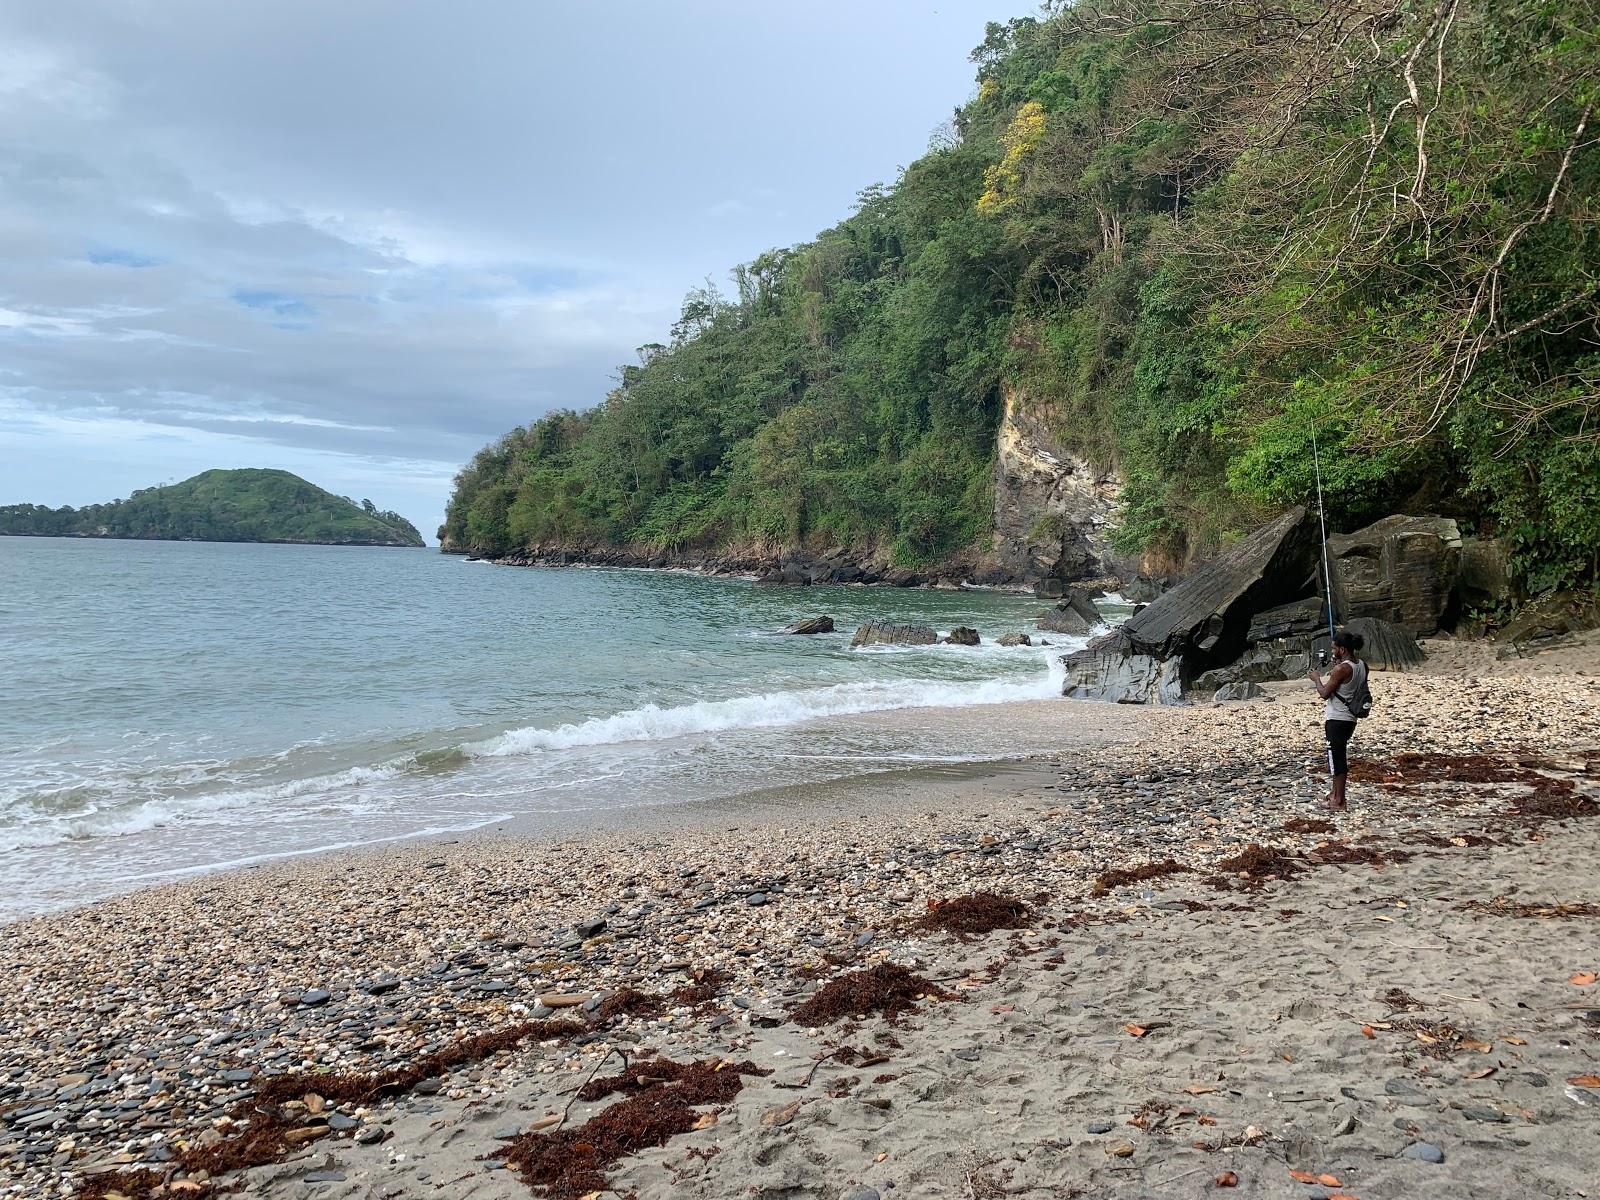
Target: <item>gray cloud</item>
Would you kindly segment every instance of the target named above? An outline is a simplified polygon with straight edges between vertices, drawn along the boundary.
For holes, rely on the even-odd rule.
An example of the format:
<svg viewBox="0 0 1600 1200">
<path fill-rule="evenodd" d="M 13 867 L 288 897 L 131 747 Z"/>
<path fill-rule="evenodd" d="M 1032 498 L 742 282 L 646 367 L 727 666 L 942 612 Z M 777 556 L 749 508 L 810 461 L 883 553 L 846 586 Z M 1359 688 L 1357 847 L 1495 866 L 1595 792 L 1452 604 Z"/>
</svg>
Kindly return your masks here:
<svg viewBox="0 0 1600 1200">
<path fill-rule="evenodd" d="M 0 468 L 0 501 L 87 502 L 207 465 L 281 465 L 405 511 L 431 534 L 453 470 L 484 441 L 553 407 L 594 404 L 634 345 L 661 337 L 685 288 L 771 246 L 801 240 L 844 213 L 858 188 L 893 174 L 969 89 L 964 53 L 1005 10 L 985 2 L 779 5 L 732 3 L 533 4 L 512 0 L 448 6 L 371 0 L 254 2 L 25 0 L 0 12 Z"/>
</svg>

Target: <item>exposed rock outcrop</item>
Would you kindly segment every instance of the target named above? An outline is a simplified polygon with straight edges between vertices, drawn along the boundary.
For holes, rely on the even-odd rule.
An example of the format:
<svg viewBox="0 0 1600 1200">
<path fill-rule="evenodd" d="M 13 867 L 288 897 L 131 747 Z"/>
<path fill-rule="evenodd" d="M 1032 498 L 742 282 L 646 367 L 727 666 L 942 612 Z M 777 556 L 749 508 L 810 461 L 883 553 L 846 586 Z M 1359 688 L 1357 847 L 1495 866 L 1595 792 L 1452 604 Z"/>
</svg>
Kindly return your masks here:
<svg viewBox="0 0 1600 1200">
<path fill-rule="evenodd" d="M 932 628 L 927 626 L 881 622 L 869 622 L 858 627 L 850 642 L 853 647 L 883 644 L 888 645 L 932 645 L 938 642 L 937 632 Z"/>
<path fill-rule="evenodd" d="M 956 627 L 945 637 L 940 640 L 946 644 L 969 646 L 976 646 L 982 643 L 978 631 L 969 627 Z"/>
<path fill-rule="evenodd" d="M 1096 470 L 1089 462 L 1063 449 L 1049 428 L 1046 405 L 1035 403 L 1022 392 L 1009 386 L 1004 393 L 1004 412 L 998 432 L 994 473 L 994 538 L 991 551 L 981 559 L 972 578 L 979 583 L 1056 579 L 1066 581 L 1117 572 L 1118 557 L 1110 545 L 1111 527 L 1116 514 L 1121 481 L 1115 474 Z"/>
<path fill-rule="evenodd" d="M 1457 524 L 1448 518 L 1396 515 L 1385 518 L 1351 534 L 1330 536 L 1328 547 L 1336 612 L 1346 621 L 1361 617 L 1375 617 L 1402 627 L 1420 637 L 1439 631 L 1449 607 L 1460 567 L 1462 540 Z"/>
<path fill-rule="evenodd" d="M 998 640 L 998 644 L 1005 647 L 1030 646 L 1034 643 L 1028 634 L 1020 632 L 1004 634 Z"/>
<path fill-rule="evenodd" d="M 1247 681 L 1239 681 L 1224 686 L 1216 690 L 1212 697 L 1214 702 L 1236 702 L 1257 700 L 1267 698 L 1267 693 L 1257 684 Z"/>
</svg>

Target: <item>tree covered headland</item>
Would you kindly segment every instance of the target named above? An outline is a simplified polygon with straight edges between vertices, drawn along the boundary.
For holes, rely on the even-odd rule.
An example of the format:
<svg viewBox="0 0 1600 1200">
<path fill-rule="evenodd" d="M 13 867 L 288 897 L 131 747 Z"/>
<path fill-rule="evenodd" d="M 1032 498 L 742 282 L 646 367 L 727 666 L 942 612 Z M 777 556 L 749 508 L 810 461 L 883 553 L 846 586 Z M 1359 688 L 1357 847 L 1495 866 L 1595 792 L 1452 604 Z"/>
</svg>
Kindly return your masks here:
<svg viewBox="0 0 1600 1200">
<path fill-rule="evenodd" d="M 1508 538 L 1530 591 L 1594 579 L 1600 546 L 1600 30 L 1592 0 L 1087 0 L 990 28 L 975 53 L 977 92 L 893 186 L 867 189 L 852 216 L 807 244 L 770 252 L 735 270 L 729 295 L 710 285 L 691 292 L 666 344 L 646 346 L 597 408 L 553 413 L 489 446 L 461 471 L 440 537 L 477 552 L 640 543 L 663 548 L 831 545 L 889 548 L 903 565 L 930 564 L 981 541 L 988 530 L 995 435 L 1006 387 L 1046 404 L 1061 443 L 1125 478 L 1120 548 L 1180 561 L 1220 543 L 1276 507 L 1311 496 L 1315 429 L 1334 522 L 1347 525 L 1406 508 L 1444 511 Z"/>
<path fill-rule="evenodd" d="M 308 543 L 352 545 L 420 546 L 425 544 L 415 526 L 395 512 L 377 509 L 369 499 L 358 503 L 333 494 L 286 471 L 270 469 L 216 469 L 175 484 L 136 490 L 127 499 L 75 508 L 23 504 L 0 507 L 0 535 L 71 536 L 141 539 Z"/>
</svg>

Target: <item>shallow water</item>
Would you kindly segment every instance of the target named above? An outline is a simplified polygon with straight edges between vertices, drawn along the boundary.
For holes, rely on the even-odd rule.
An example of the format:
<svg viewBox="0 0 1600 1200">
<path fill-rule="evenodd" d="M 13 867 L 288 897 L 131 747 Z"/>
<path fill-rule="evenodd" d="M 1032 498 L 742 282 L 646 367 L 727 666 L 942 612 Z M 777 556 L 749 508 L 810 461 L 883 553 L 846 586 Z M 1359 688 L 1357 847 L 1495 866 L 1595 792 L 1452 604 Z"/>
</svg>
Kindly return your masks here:
<svg viewBox="0 0 1600 1200">
<path fill-rule="evenodd" d="M 962 721 L 934 740 L 917 711 L 1059 696 L 1058 648 L 955 647 L 849 649 L 849 631 L 869 617 L 978 628 L 986 639 L 1031 626 L 1038 601 L 1005 593 L 846 588 L 775 589 L 678 573 L 502 568 L 420 550 L 1 538 L 0 607 L 4 669 L 0 705 L 0 919 L 54 908 L 188 872 L 314 850 L 475 828 L 513 818 L 525 829 L 547 815 L 671 804 L 914 764 L 998 759 L 1038 749 L 1037 734 Z M 826 611 L 842 632 L 813 638 L 778 636 L 784 623 Z"/>
</svg>

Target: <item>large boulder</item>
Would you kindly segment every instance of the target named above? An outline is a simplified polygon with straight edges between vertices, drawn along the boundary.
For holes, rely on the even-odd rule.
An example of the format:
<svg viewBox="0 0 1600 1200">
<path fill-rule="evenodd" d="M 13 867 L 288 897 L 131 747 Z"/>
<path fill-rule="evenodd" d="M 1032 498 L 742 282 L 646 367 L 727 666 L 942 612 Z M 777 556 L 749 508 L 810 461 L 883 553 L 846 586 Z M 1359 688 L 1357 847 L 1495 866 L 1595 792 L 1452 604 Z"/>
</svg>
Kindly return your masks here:
<svg viewBox="0 0 1600 1200">
<path fill-rule="evenodd" d="M 1189 678 L 1233 662 L 1245 649 L 1253 615 L 1304 595 L 1311 585 L 1317 557 L 1317 525 L 1298 505 L 1205 564 L 1132 616 L 1124 625 L 1063 660 L 1066 696 L 1127 702 L 1177 703 Z M 1231 676 L 1210 685 L 1210 691 L 1232 681 Z"/>
<path fill-rule="evenodd" d="M 1363 638 L 1363 647 L 1359 655 L 1371 669 L 1381 671 L 1406 671 L 1420 666 L 1425 660 L 1425 653 L 1415 637 L 1408 630 L 1378 618 L 1358 617 L 1347 622 L 1345 628 Z"/>
<path fill-rule="evenodd" d="M 1463 537 L 1457 587 L 1463 602 L 1474 609 L 1497 608 L 1510 602 L 1515 594 L 1511 571 L 1510 548 L 1506 539 L 1496 538 Z"/>
<path fill-rule="evenodd" d="M 832 617 L 824 615 L 800 620 L 787 627 L 783 632 L 792 635 L 811 635 L 835 632 L 835 625 Z"/>
<path fill-rule="evenodd" d="M 1005 647 L 1029 646 L 1033 644 L 1029 634 L 1020 632 L 1015 632 L 1002 635 L 998 640 L 999 645 Z"/>
<path fill-rule="evenodd" d="M 1040 614 L 1037 624 L 1040 629 L 1075 636 L 1088 636 L 1092 627 L 1091 623 L 1072 607 L 1054 609 Z"/>
<path fill-rule="evenodd" d="M 1417 637 L 1438 632 L 1449 607 L 1460 568 L 1462 539 L 1455 521 L 1441 517 L 1392 515 L 1353 533 L 1328 538 L 1328 552 L 1336 610 L 1345 621 L 1370 616 L 1398 625 Z"/>
<path fill-rule="evenodd" d="M 1064 694 L 1070 698 L 1125 703 L 1177 704 L 1182 698 L 1181 659 L 1174 657 L 1165 661 L 1135 650 L 1123 627 L 1092 640 L 1085 649 L 1062 659 L 1065 673 Z"/>
<path fill-rule="evenodd" d="M 1269 698 L 1267 693 L 1257 684 L 1247 681 L 1238 681 L 1218 688 L 1212 696 L 1213 701 L 1217 703 L 1250 701 Z"/>
<path fill-rule="evenodd" d="M 935 629 L 926 626 L 880 622 L 870 622 L 858 627 L 850 642 L 853 647 L 876 645 L 932 645 L 937 643 L 938 637 Z"/>
<path fill-rule="evenodd" d="M 1522 656 L 1527 653 L 1564 644 L 1574 635 L 1600 627 L 1600 603 L 1590 594 L 1574 590 L 1548 594 L 1526 604 L 1495 635 L 1495 641 L 1502 644 L 1496 655 L 1503 659 Z"/>
<path fill-rule="evenodd" d="M 1257 613 L 1252 617 L 1245 639 L 1252 644 L 1270 640 L 1314 634 L 1327 628 L 1329 620 L 1325 603 L 1320 597 L 1314 596 Z"/>
<path fill-rule="evenodd" d="M 941 641 L 946 644 L 968 646 L 976 646 L 982 643 L 978 631 L 969 627 L 956 627 Z"/>
<path fill-rule="evenodd" d="M 1245 647 L 1252 616 L 1302 595 L 1314 572 L 1317 553 L 1317 526 L 1298 505 L 1202 565 L 1131 618 L 1123 626 L 1135 651 L 1164 659 L 1186 655 L 1192 668 L 1229 662 Z"/>
</svg>

